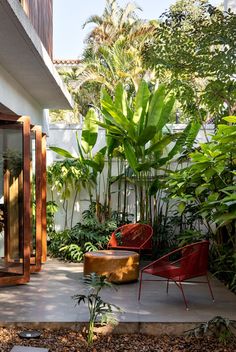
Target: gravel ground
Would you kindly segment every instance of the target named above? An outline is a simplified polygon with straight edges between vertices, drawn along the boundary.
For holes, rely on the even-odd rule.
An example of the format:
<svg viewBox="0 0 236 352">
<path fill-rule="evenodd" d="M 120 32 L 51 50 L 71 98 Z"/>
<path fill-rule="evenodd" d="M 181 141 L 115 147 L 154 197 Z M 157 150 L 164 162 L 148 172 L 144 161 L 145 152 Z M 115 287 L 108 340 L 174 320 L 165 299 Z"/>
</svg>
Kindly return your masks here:
<svg viewBox="0 0 236 352">
<path fill-rule="evenodd" d="M 41 335 L 40 339 L 23 340 L 18 337 L 19 328 L 12 329 L 8 328 L 0 328 L 0 352 L 9 352 L 14 345 L 31 346 L 35 347 L 48 348 L 52 352 L 119 352 L 133 351 L 144 352 L 200 352 L 236 352 L 236 340 L 232 341 L 226 345 L 226 346 L 218 342 L 218 340 L 208 337 L 201 339 L 197 339 L 193 338 L 189 339 L 182 337 L 172 337 L 166 336 L 158 337 L 142 335 L 117 335 L 95 336 L 95 340 L 92 346 L 88 347 L 84 336 L 79 332 L 71 330 L 41 330 L 42 335 Z"/>
</svg>

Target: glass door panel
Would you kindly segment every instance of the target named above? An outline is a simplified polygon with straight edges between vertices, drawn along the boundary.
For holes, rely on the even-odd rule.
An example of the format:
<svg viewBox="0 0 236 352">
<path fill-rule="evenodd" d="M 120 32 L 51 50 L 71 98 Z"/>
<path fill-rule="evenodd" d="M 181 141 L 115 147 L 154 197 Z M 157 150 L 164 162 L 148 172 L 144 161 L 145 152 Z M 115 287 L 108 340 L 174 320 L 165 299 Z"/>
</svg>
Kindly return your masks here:
<svg viewBox="0 0 236 352">
<path fill-rule="evenodd" d="M 23 154 L 23 124 L 16 122 L 0 121 L 0 277 L 22 275 L 24 274 L 24 252 L 23 209 L 23 171 L 24 167 Z"/>
</svg>

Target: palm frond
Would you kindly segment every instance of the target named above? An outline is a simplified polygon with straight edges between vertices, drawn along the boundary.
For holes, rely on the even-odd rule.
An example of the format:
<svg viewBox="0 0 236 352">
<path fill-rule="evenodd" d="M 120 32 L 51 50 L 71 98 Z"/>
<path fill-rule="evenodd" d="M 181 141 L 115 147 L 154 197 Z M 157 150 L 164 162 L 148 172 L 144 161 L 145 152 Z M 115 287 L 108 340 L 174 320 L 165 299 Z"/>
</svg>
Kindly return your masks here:
<svg viewBox="0 0 236 352">
<path fill-rule="evenodd" d="M 87 26 L 86 25 L 93 23 L 91 24 L 101 25 L 103 22 L 103 18 L 101 16 L 95 15 L 93 15 L 89 17 L 82 26 L 82 30 L 83 29 Z"/>
<path fill-rule="evenodd" d="M 137 9 L 138 10 L 142 11 L 142 9 L 137 5 L 133 2 L 129 2 L 122 11 L 122 13 L 119 23 L 120 21 L 120 23 L 119 27 L 121 28 L 123 27 L 125 23 L 129 21 L 129 19 L 133 19 L 133 20 L 137 18 L 136 13 Z"/>
</svg>

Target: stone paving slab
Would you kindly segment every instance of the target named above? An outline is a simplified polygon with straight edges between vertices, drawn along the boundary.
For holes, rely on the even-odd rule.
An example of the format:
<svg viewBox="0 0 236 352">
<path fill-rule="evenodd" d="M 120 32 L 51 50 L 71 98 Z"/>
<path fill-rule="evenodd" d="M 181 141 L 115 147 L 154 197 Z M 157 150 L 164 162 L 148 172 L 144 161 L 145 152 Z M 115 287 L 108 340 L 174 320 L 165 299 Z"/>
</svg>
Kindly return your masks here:
<svg viewBox="0 0 236 352">
<path fill-rule="evenodd" d="M 119 323 L 194 323 L 205 322 L 217 315 L 236 320 L 236 296 L 231 292 L 221 283 L 217 279 L 211 278 L 212 287 L 216 302 L 212 302 L 208 288 L 206 284 L 188 283 L 184 284 L 184 288 L 187 299 L 189 303 L 189 311 L 186 311 L 180 290 L 174 284 L 170 284 L 168 296 L 166 293 L 166 284 L 163 282 L 144 282 L 142 292 L 141 301 L 138 301 L 138 294 L 139 282 L 119 285 L 115 286 L 117 290 L 107 288 L 101 294 L 103 299 L 118 306 L 123 310 L 118 316 Z M 80 293 L 85 293 L 85 286 L 82 281 L 83 273 L 83 265 L 74 263 L 64 263 L 60 261 L 49 259 L 43 268 L 42 272 L 32 275 L 30 283 L 26 285 L 0 288 L 0 300 L 1 304 L 0 317 L 0 325 L 8 324 L 39 323 L 52 323 L 62 325 L 88 322 L 89 319 L 87 307 L 82 303 L 78 308 L 70 296 Z"/>
<path fill-rule="evenodd" d="M 12 350 L 9 352 L 49 352 L 49 350 L 44 348 L 29 347 L 21 346 L 14 346 Z"/>
</svg>

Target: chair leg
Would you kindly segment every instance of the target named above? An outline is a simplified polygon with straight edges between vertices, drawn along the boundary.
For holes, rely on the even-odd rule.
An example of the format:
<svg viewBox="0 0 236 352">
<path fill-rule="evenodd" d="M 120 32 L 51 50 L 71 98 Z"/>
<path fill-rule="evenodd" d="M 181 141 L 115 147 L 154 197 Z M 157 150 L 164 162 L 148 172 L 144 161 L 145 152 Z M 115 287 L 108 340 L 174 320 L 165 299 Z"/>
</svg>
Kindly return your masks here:
<svg viewBox="0 0 236 352">
<path fill-rule="evenodd" d="M 184 301 L 186 308 L 186 310 L 190 310 L 189 309 L 186 298 L 185 297 L 184 291 L 182 285 L 180 281 L 178 284 L 176 282 L 177 285 L 180 289 L 181 290 Z"/>
<path fill-rule="evenodd" d="M 167 279 L 167 282 L 166 291 L 168 295 L 169 285 L 169 279 Z"/>
<path fill-rule="evenodd" d="M 139 285 L 139 289 L 138 300 L 140 301 L 141 294 L 142 282 L 142 272 L 141 272 Z"/>
<path fill-rule="evenodd" d="M 206 275 L 207 281 L 209 289 L 212 299 L 213 303 L 215 300 L 213 294 L 212 287 L 211 289 L 210 281 L 207 274 Z"/>
</svg>

